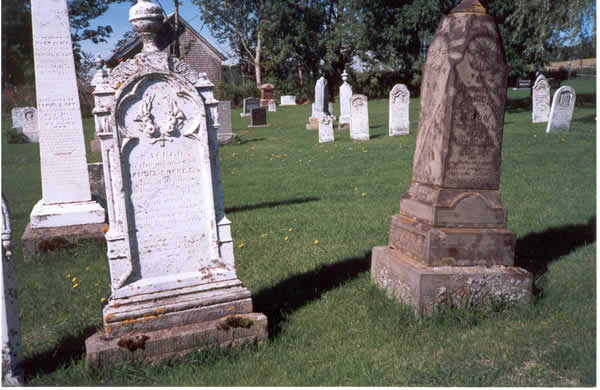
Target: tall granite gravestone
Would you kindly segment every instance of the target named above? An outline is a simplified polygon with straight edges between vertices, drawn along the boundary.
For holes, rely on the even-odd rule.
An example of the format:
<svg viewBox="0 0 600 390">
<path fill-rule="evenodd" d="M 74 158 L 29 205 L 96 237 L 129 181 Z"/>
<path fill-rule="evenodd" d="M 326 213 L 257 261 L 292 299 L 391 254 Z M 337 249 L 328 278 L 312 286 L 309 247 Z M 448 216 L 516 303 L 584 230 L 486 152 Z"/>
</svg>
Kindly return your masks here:
<svg viewBox="0 0 600 390">
<path fill-rule="evenodd" d="M 296 105 L 296 96 L 292 95 L 283 95 L 285 96 L 281 96 L 281 106 Z"/>
<path fill-rule="evenodd" d="M 2 386 L 15 386 L 23 384 L 23 355 L 21 341 L 21 335 L 19 313 L 19 306 L 17 292 L 16 269 L 12 254 L 12 240 L 10 214 L 5 200 L 2 194 L 2 203 L 1 207 L 2 215 L 2 230 L 1 234 L 2 248 L 2 290 L 1 294 L 2 310 L 1 315 L 2 325 Z"/>
<path fill-rule="evenodd" d="M 548 123 L 546 133 L 551 133 L 555 132 L 568 131 L 570 128 L 576 98 L 576 94 L 574 89 L 568 86 L 563 86 L 556 91 L 554 95 Z"/>
<path fill-rule="evenodd" d="M 66 0 L 31 0 L 36 91 L 38 112 L 42 189 L 42 199 L 33 207 L 28 225 L 23 236 L 24 253 L 25 258 L 32 254 L 30 249 L 43 246 L 43 240 L 52 240 L 57 237 L 62 242 L 90 238 L 103 239 L 102 229 L 105 218 L 105 211 L 99 204 L 91 200 L 82 122 L 77 87 Z"/>
<path fill-rule="evenodd" d="M 270 99 L 268 103 L 268 111 L 271 112 L 275 112 L 277 111 L 277 107 L 276 102 L 274 99 Z"/>
<path fill-rule="evenodd" d="M 39 142 L 39 128 L 37 110 L 35 107 L 16 107 L 11 110 L 11 112 L 13 127 L 18 133 L 22 134 L 27 142 L 31 143 L 35 143 Z"/>
<path fill-rule="evenodd" d="M 218 106 L 218 121 L 220 125 L 218 131 L 218 141 L 219 145 L 223 145 L 229 143 L 233 135 L 232 131 L 231 114 L 231 101 L 219 101 Z"/>
<path fill-rule="evenodd" d="M 306 126 L 307 129 L 310 130 L 318 129 L 318 121 L 322 116 L 326 114 L 330 114 L 329 109 L 329 95 L 327 85 L 327 81 L 322 75 L 317 81 L 315 85 L 315 100 L 312 106 L 312 111 L 310 119 L 309 117 L 309 122 Z"/>
<path fill-rule="evenodd" d="M 550 87 L 547 80 L 543 75 L 539 75 L 532 89 L 532 123 L 538 123 L 547 122 L 549 117 L 550 109 Z"/>
<path fill-rule="evenodd" d="M 147 0 L 139 0 L 130 10 L 130 22 L 143 40 L 142 52 L 114 68 L 108 77 L 113 94 L 95 93 L 95 115 L 109 125 L 100 134 L 105 174 L 110 226 L 106 236 L 110 272 L 111 296 L 103 311 L 104 328 L 86 340 L 86 367 L 95 367 L 116 364 L 121 360 L 156 359 L 197 350 L 210 345 L 229 346 L 267 338 L 267 320 L 264 315 L 252 312 L 252 296 L 236 275 L 230 221 L 225 217 L 219 162 L 216 122 L 218 102 L 213 97 L 214 87 L 204 74 L 199 75 L 185 63 L 158 50 L 156 42 L 163 17 L 161 8 Z"/>
<path fill-rule="evenodd" d="M 247 127 L 263 127 L 267 126 L 266 112 L 266 108 L 254 108 L 251 112 L 251 124 Z"/>
<path fill-rule="evenodd" d="M 401 135 L 405 135 L 409 134 L 409 111 L 410 93 L 407 87 L 403 84 L 396 84 L 390 92 L 389 97 L 389 136 Z"/>
<path fill-rule="evenodd" d="M 348 76 L 347 72 L 345 70 L 342 74 L 343 83 L 340 88 L 340 116 L 338 124 L 338 128 L 349 127 L 350 123 L 350 101 L 353 93 L 351 85 L 347 82 Z"/>
<path fill-rule="evenodd" d="M 333 118 L 328 115 L 324 115 L 319 121 L 319 143 L 334 142 L 333 123 Z"/>
<path fill-rule="evenodd" d="M 256 98 L 247 98 L 243 100 L 243 108 L 242 113 L 240 113 L 241 118 L 242 117 L 249 117 L 251 113 L 252 109 L 261 107 L 260 106 L 260 99 Z"/>
<path fill-rule="evenodd" d="M 419 126 L 413 166 L 413 176 L 407 193 L 401 197 L 399 214 L 392 216 L 388 246 L 373 248 L 371 277 L 395 299 L 413 305 L 417 313 L 430 313 L 436 305 L 445 302 L 455 305 L 475 305 L 498 301 L 528 303 L 531 297 L 532 277 L 527 271 L 514 266 L 515 234 L 506 229 L 507 211 L 501 202 L 499 188 L 502 138 L 508 69 L 498 27 L 479 0 L 463 0 L 442 21 L 431 43 L 423 70 Z"/>
<path fill-rule="evenodd" d="M 260 86 L 261 94 L 260 103 L 260 107 L 267 107 L 269 103 L 269 101 L 273 99 L 273 95 L 274 87 L 272 84 L 264 84 Z"/>
<path fill-rule="evenodd" d="M 365 95 L 352 95 L 350 107 L 350 135 L 353 140 L 369 140 L 369 128 L 368 105 L 368 101 Z"/>
</svg>

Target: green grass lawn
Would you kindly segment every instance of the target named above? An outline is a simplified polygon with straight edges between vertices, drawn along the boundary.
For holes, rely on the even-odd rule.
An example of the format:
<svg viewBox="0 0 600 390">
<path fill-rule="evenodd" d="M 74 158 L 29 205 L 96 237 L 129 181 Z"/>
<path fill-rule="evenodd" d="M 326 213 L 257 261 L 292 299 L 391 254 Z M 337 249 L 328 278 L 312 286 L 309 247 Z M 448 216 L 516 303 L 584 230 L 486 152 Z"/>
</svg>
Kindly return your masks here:
<svg viewBox="0 0 600 390">
<path fill-rule="evenodd" d="M 544 124 L 532 124 L 528 91 L 509 91 L 510 99 L 505 117 L 501 189 L 503 200 L 509 211 L 508 228 L 518 235 L 516 262 L 534 272 L 536 296 L 532 304 L 477 313 L 466 311 L 439 313 L 430 318 L 415 319 L 409 307 L 393 302 L 369 280 L 370 248 L 387 244 L 390 216 L 398 211 L 400 196 L 409 188 L 417 129 L 418 98 L 411 99 L 411 135 L 387 137 L 388 100 L 369 101 L 371 141 L 354 143 L 346 130 L 336 132 L 336 142 L 319 146 L 317 131 L 304 130 L 311 106 L 279 107 L 277 113 L 268 113 L 269 128 L 248 128 L 249 118 L 240 118 L 238 109 L 232 111 L 233 129 L 239 136 L 238 142 L 220 148 L 225 203 L 233 231 L 238 275 L 254 295 L 255 309 L 269 316 L 270 338 L 266 343 L 234 350 L 213 350 L 155 364 L 125 364 L 115 370 L 84 370 L 84 339 L 102 325 L 100 301 L 110 295 L 108 265 L 104 245 L 87 245 L 23 261 L 20 239 L 33 206 L 41 197 L 38 144 L 8 145 L 4 136 L 9 124 L 3 121 L 2 154 L 2 188 L 11 210 L 18 277 L 23 345 L 26 362 L 26 384 L 36 386 L 68 385 L 325 386 L 588 386 L 596 385 L 596 269 L 595 219 L 596 115 L 594 82 L 575 80 L 568 82 L 578 93 L 571 132 L 547 135 Z M 93 119 L 84 120 L 88 141 L 93 133 Z M 99 155 L 88 154 L 88 161 L 99 161 Z"/>
</svg>

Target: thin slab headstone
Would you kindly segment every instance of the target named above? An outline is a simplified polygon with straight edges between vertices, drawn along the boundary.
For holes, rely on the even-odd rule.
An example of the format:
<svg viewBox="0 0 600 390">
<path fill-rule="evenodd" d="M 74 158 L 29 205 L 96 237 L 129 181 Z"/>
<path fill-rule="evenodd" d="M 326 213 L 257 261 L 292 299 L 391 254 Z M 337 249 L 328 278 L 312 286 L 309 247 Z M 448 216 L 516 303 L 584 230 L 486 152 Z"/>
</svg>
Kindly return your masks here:
<svg viewBox="0 0 600 390">
<path fill-rule="evenodd" d="M 334 139 L 333 124 L 333 118 L 330 116 L 323 116 L 319 121 L 319 143 L 334 142 L 335 138 Z"/>
<path fill-rule="evenodd" d="M 369 131 L 368 100 L 365 95 L 356 94 L 351 97 L 350 112 L 351 112 L 350 119 L 350 135 L 353 140 L 370 140 Z"/>
<path fill-rule="evenodd" d="M 324 115 L 329 115 L 329 97 L 327 85 L 327 81 L 322 75 L 317 81 L 315 85 L 315 100 L 312 106 L 312 110 L 311 117 L 309 117 L 309 122 L 306 126 L 306 130 L 311 130 L 318 129 L 319 124 L 318 123 L 320 118 Z"/>
<path fill-rule="evenodd" d="M 22 134 L 26 138 L 27 142 L 34 143 L 39 142 L 39 127 L 37 111 L 36 107 L 16 107 L 11 110 L 11 112 L 13 127 L 17 132 Z"/>
<path fill-rule="evenodd" d="M 66 0 L 32 0 L 31 4 L 36 91 L 38 116 L 42 187 L 42 199 L 34 207 L 31 213 L 31 229 L 102 223 L 105 217 L 104 209 L 91 199 L 84 138 L 75 70 Z"/>
<path fill-rule="evenodd" d="M 3 194 L 1 207 L 2 215 L 2 230 L 1 234 L 2 248 L 2 292 L 0 297 L 2 304 L 1 318 L 2 336 L 2 386 L 23 386 L 23 354 L 21 341 L 20 314 L 17 292 L 16 267 L 13 258 L 11 225 L 10 214 Z"/>
<path fill-rule="evenodd" d="M 409 134 L 410 123 L 409 120 L 409 113 L 410 93 L 405 84 L 396 84 L 390 92 L 389 97 L 389 136 L 404 135 Z"/>
<path fill-rule="evenodd" d="M 548 121 L 550 112 L 550 86 L 544 75 L 539 75 L 532 89 L 532 123 L 540 123 Z"/>
<path fill-rule="evenodd" d="M 100 132 L 110 225 L 106 238 L 110 274 L 111 296 L 103 310 L 104 328 L 86 340 L 86 368 L 118 364 L 120 360 L 158 359 L 191 352 L 210 345 L 225 346 L 263 340 L 267 337 L 267 318 L 259 313 L 253 313 L 251 295 L 238 278 L 235 267 L 231 222 L 225 216 L 219 161 L 216 121 L 218 101 L 213 97 L 214 87 L 205 74 L 199 74 L 182 61 L 159 51 L 157 43 L 163 18 L 162 9 L 149 1 L 139 0 L 130 12 L 130 21 L 143 42 L 143 52 L 113 68 L 108 83 L 113 90 L 111 95 L 95 95 L 94 114 L 110 124 Z M 132 343 L 140 347 L 128 348 Z"/>
<path fill-rule="evenodd" d="M 343 83 L 340 88 L 340 110 L 339 127 L 344 127 L 350 125 L 350 101 L 353 94 L 351 85 L 347 81 L 348 75 L 345 69 L 342 75 Z"/>
<path fill-rule="evenodd" d="M 268 103 L 268 111 L 271 112 L 275 112 L 277 111 L 277 107 L 276 102 L 274 99 L 271 99 Z"/>
<path fill-rule="evenodd" d="M 556 91 L 554 95 L 547 128 L 545 133 L 551 133 L 565 131 L 569 131 L 574 109 L 576 97 L 575 90 L 569 86 L 563 86 Z"/>
<path fill-rule="evenodd" d="M 492 16 L 488 15 L 483 1 L 463 0 L 442 21 L 430 44 L 423 71 L 417 139 L 411 181 L 408 191 L 401 197 L 399 213 L 391 218 L 388 247 L 373 247 L 371 278 L 397 300 L 412 305 L 418 314 L 430 314 L 436 306 L 446 304 L 461 307 L 469 307 L 501 302 L 526 304 L 531 300 L 532 274 L 514 265 L 516 234 L 506 229 L 508 209 L 502 204 L 499 190 L 502 135 L 503 131 L 508 71 L 499 29 Z"/>
<path fill-rule="evenodd" d="M 281 96 L 281 106 L 296 105 L 296 96 L 292 95 L 283 95 L 285 96 Z"/>
<path fill-rule="evenodd" d="M 219 123 L 218 136 L 218 141 L 220 145 L 229 143 L 233 135 L 232 131 L 231 112 L 231 101 L 219 101 L 218 106 L 218 119 Z"/>
<path fill-rule="evenodd" d="M 267 126 L 267 122 L 266 115 L 267 109 L 263 107 L 259 108 L 256 108 L 252 109 L 251 114 L 251 124 L 247 127 L 262 127 Z"/>
<path fill-rule="evenodd" d="M 260 99 L 256 98 L 247 98 L 243 100 L 243 111 L 240 115 L 240 116 L 245 117 L 249 117 L 252 109 L 261 107 L 260 106 Z"/>
</svg>

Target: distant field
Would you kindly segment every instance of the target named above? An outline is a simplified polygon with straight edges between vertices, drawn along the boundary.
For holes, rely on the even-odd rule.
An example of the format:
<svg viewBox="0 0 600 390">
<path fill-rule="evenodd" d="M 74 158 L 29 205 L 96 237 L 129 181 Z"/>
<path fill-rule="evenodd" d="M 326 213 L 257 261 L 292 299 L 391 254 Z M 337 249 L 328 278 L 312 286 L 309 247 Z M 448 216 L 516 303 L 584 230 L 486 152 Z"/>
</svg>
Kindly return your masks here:
<svg viewBox="0 0 600 390">
<path fill-rule="evenodd" d="M 571 67 L 572 71 L 577 71 L 584 67 L 596 67 L 596 58 L 588 58 L 586 59 L 579 59 L 571 61 Z M 552 62 L 546 67 L 551 70 L 557 70 L 560 68 L 568 69 L 569 65 L 569 61 L 562 61 L 558 62 Z"/>
</svg>

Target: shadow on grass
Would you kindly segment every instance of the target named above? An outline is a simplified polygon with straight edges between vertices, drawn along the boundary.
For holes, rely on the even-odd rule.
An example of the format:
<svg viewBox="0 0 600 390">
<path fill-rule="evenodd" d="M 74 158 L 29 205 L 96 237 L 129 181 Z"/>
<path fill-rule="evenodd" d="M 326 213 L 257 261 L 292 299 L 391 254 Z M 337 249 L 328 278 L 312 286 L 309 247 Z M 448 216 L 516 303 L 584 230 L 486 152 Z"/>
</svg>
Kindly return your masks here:
<svg viewBox="0 0 600 390">
<path fill-rule="evenodd" d="M 576 99 L 575 106 L 578 107 L 590 105 L 595 108 L 596 102 L 596 94 L 587 93 L 581 93 L 583 94 L 578 94 L 576 95 Z"/>
<path fill-rule="evenodd" d="M 550 262 L 560 257 L 569 253 L 576 248 L 596 241 L 596 215 L 589 219 L 587 224 L 577 224 L 551 228 L 541 232 L 530 233 L 524 237 L 517 240 L 515 254 L 515 265 L 523 268 L 532 273 L 537 277 L 545 273 Z"/>
<path fill-rule="evenodd" d="M 573 122 L 578 122 L 591 123 L 595 123 L 596 121 L 596 115 L 590 115 L 585 117 L 573 120 Z"/>
<path fill-rule="evenodd" d="M 372 134 L 371 136 L 370 134 L 370 139 L 375 139 L 377 138 L 386 136 L 388 134 Z"/>
<path fill-rule="evenodd" d="M 270 208 L 283 205 L 287 205 L 296 204 L 315 201 L 319 201 L 321 197 L 299 197 L 299 198 L 276 201 L 263 202 L 255 204 L 239 206 L 230 207 L 225 209 L 225 213 L 232 213 L 237 212 L 257 209 L 262 208 Z"/>
<path fill-rule="evenodd" d="M 507 112 L 514 113 L 529 111 L 531 110 L 531 97 L 525 97 L 523 98 L 507 98 L 506 103 L 505 109 Z"/>
<path fill-rule="evenodd" d="M 242 145 L 253 142 L 258 142 L 263 141 L 267 138 L 262 137 L 264 138 L 258 138 L 246 139 L 248 140 L 243 139 L 236 144 L 241 145 Z"/>
<path fill-rule="evenodd" d="M 85 340 L 98 330 L 94 327 L 86 327 L 76 335 L 68 335 L 62 338 L 59 343 L 54 349 L 39 353 L 28 359 L 24 360 L 23 364 L 25 381 L 26 381 L 40 374 L 48 374 L 62 367 L 69 365 L 82 359 L 85 352 Z"/>
<path fill-rule="evenodd" d="M 262 290 L 253 296 L 254 310 L 263 313 L 268 317 L 269 331 L 269 338 L 277 337 L 283 323 L 288 315 L 310 302 L 319 299 L 323 293 L 340 286 L 356 277 L 361 273 L 369 270 L 371 262 L 371 250 L 362 257 L 345 259 L 336 263 L 322 265 L 309 272 L 294 275 L 277 283 L 273 286 Z"/>
</svg>

